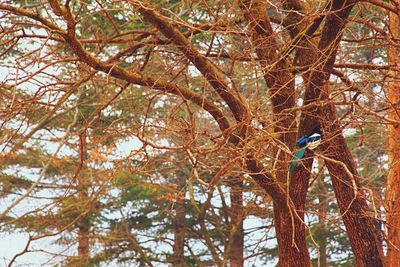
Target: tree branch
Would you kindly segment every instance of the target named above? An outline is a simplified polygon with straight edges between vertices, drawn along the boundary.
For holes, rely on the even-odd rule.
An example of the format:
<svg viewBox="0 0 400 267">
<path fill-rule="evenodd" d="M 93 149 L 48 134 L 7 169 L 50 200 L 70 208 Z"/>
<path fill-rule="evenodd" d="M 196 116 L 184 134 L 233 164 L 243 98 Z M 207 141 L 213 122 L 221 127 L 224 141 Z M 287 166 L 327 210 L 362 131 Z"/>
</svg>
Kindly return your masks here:
<svg viewBox="0 0 400 267">
<path fill-rule="evenodd" d="M 0 9 L 9 11 L 17 15 L 25 16 L 38 21 L 52 30 L 60 34 L 70 46 L 73 51 L 80 59 L 80 60 L 95 69 L 111 75 L 116 78 L 122 79 L 131 83 L 162 91 L 183 97 L 183 98 L 192 102 L 209 112 L 216 121 L 223 133 L 230 128 L 230 124 L 228 120 L 225 116 L 214 103 L 203 96 L 187 89 L 179 87 L 174 83 L 159 80 L 155 80 L 151 78 L 132 71 L 128 71 L 109 62 L 102 61 L 96 58 L 87 52 L 75 35 L 74 28 L 75 23 L 70 13 L 65 11 L 63 13 L 64 18 L 67 22 L 69 31 L 65 31 L 39 15 L 24 9 L 10 6 L 4 4 L 0 4 Z"/>
<path fill-rule="evenodd" d="M 143 15 L 144 19 L 150 23 L 155 27 L 175 44 L 177 45 L 182 52 L 196 67 L 208 81 L 213 88 L 226 103 L 232 112 L 237 121 L 240 122 L 248 118 L 249 114 L 239 93 L 240 92 L 233 93 L 225 81 L 222 75 L 214 65 L 204 56 L 198 52 L 188 40 L 166 17 L 149 7 L 144 6 L 142 1 L 131 0 L 130 3 Z"/>
</svg>

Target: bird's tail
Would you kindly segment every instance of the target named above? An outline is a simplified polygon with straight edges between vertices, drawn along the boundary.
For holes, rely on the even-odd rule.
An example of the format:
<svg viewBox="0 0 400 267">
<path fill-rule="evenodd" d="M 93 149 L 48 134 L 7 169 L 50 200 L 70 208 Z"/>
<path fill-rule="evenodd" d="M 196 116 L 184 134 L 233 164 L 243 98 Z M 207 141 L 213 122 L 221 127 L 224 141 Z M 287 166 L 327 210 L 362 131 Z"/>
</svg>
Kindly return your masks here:
<svg viewBox="0 0 400 267">
<path fill-rule="evenodd" d="M 290 165 L 290 169 L 289 167 L 290 172 L 293 172 L 295 169 L 297 165 L 299 160 L 304 156 L 305 152 L 305 148 L 303 148 L 301 149 L 295 153 L 294 157 L 291 162 Z"/>
</svg>

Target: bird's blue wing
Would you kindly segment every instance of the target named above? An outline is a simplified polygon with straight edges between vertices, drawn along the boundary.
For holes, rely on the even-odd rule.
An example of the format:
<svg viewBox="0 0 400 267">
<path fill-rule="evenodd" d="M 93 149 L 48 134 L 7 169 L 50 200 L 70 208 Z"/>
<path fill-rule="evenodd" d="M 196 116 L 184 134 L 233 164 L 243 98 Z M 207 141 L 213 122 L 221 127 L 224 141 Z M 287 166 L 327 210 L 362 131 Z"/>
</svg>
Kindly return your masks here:
<svg viewBox="0 0 400 267">
<path fill-rule="evenodd" d="M 303 136 L 301 137 L 297 140 L 295 144 L 300 147 L 302 147 L 306 146 L 306 145 L 308 141 L 308 137 L 307 136 Z"/>
<path fill-rule="evenodd" d="M 290 165 L 290 169 L 289 167 L 290 172 L 293 172 L 295 169 L 297 165 L 299 160 L 304 156 L 305 152 L 305 148 L 301 149 L 295 153 L 294 157 L 291 162 Z"/>
</svg>

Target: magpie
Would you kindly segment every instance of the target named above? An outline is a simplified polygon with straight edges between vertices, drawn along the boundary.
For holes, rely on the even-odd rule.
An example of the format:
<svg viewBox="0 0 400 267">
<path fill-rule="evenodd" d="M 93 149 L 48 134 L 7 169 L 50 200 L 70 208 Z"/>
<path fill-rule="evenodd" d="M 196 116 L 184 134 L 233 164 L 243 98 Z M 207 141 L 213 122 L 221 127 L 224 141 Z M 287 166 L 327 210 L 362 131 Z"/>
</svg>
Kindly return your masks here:
<svg viewBox="0 0 400 267">
<path fill-rule="evenodd" d="M 303 157 L 305 153 L 307 148 L 311 150 L 313 150 L 318 147 L 321 142 L 322 137 L 322 133 L 320 127 L 321 126 L 316 126 L 310 134 L 301 137 L 296 141 L 295 145 L 299 147 L 299 149 L 295 154 L 290 164 L 290 169 L 289 167 L 290 172 L 294 171 L 297 165 L 299 160 Z"/>
</svg>

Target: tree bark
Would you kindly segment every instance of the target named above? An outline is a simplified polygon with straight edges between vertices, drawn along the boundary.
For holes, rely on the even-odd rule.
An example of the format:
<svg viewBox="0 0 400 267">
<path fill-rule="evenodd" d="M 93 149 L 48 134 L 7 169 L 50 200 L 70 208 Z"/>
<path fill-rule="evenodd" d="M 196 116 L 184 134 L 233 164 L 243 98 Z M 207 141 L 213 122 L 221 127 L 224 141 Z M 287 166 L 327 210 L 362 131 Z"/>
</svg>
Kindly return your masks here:
<svg viewBox="0 0 400 267">
<path fill-rule="evenodd" d="M 185 185 L 185 177 L 181 174 L 177 174 L 177 183 L 180 187 L 178 188 L 179 192 L 178 198 L 175 204 L 176 208 L 175 207 L 174 235 L 173 258 L 173 265 L 179 267 L 183 267 L 187 265 L 185 265 L 184 254 L 185 228 L 185 218 L 186 212 L 184 199 L 185 197 L 185 190 L 181 190 Z"/>
<path fill-rule="evenodd" d="M 90 227 L 89 214 L 87 211 L 87 207 L 89 203 L 89 194 L 88 196 L 89 181 L 85 174 L 84 169 L 85 161 L 87 157 L 86 146 L 86 132 L 82 132 L 79 137 L 80 143 L 80 156 L 81 160 L 79 169 L 78 174 L 78 199 L 80 207 L 81 217 L 77 225 L 78 229 L 78 238 L 77 236 L 78 244 L 78 252 L 79 262 L 82 266 L 89 263 L 90 256 L 90 237 L 89 239 L 90 231 Z"/>
<path fill-rule="evenodd" d="M 83 265 L 87 264 L 89 260 L 90 256 L 90 241 L 89 243 L 90 224 L 89 220 L 86 215 L 85 217 L 80 220 L 78 228 L 78 255 L 80 264 Z"/>
<path fill-rule="evenodd" d="M 306 245 L 304 246 L 306 235 L 304 224 L 297 217 L 304 218 L 304 206 L 298 206 L 297 215 L 295 215 L 293 210 L 289 210 L 288 206 L 282 206 L 274 204 L 274 221 L 277 237 L 279 253 L 279 267 L 306 266 L 311 266 L 310 256 Z"/>
<path fill-rule="evenodd" d="M 243 182 L 239 177 L 235 177 L 232 182 L 230 194 L 231 205 L 230 212 L 231 237 L 232 239 L 230 243 L 228 256 L 231 267 L 244 267 L 244 237 L 243 222 L 244 218 L 243 197 Z"/>
<path fill-rule="evenodd" d="M 318 231 L 317 235 L 318 237 L 317 241 L 319 248 L 319 257 L 320 267 L 328 267 L 327 252 L 327 244 L 328 244 L 327 240 L 329 232 L 326 225 L 326 218 L 328 211 L 329 200 L 328 197 L 328 191 L 324 182 L 322 178 L 317 181 L 317 191 L 319 204 L 318 207 Z"/>
<path fill-rule="evenodd" d="M 388 234 L 388 247 L 386 263 L 388 267 L 396 267 L 400 262 L 400 116 L 399 112 L 400 94 L 400 73 L 397 69 L 390 72 L 391 76 L 388 84 L 387 97 L 391 105 L 391 107 L 388 112 L 388 118 L 397 121 L 397 124 L 392 124 L 388 126 L 388 138 L 387 151 L 389 159 L 389 171 L 387 179 L 387 190 L 386 197 L 387 211 L 386 215 Z M 398 14 L 391 13 L 389 14 L 390 24 L 390 32 L 393 37 L 399 39 L 400 37 L 400 19 Z M 388 48 L 388 64 L 399 66 L 400 60 L 400 47 L 390 46 Z M 396 1 L 399 5 L 400 2 Z"/>
</svg>

